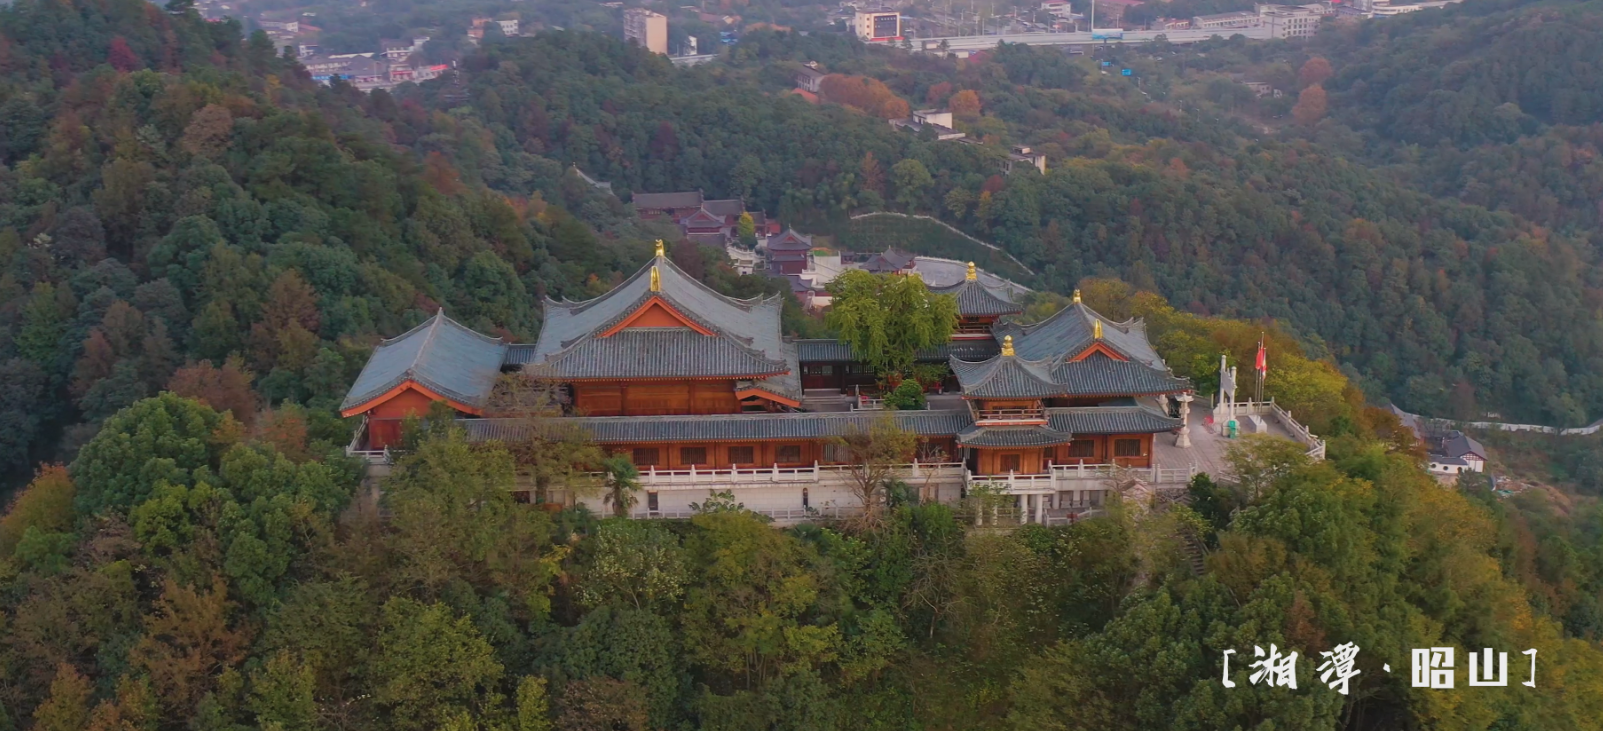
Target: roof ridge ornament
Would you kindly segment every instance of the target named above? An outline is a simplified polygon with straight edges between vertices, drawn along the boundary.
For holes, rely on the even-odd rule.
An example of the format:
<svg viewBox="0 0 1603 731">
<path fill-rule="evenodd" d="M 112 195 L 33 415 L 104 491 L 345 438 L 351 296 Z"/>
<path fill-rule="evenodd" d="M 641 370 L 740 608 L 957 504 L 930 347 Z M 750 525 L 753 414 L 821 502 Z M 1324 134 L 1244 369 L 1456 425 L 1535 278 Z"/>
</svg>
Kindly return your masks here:
<svg viewBox="0 0 1603 731">
<path fill-rule="evenodd" d="M 1001 355 L 1008 357 L 1013 357 L 1016 355 L 1013 344 L 1013 338 L 1010 334 L 1004 337 L 1002 346 Z"/>
<path fill-rule="evenodd" d="M 661 280 L 659 270 L 657 266 L 651 266 L 650 277 L 649 291 L 654 292 L 661 292 Z"/>
<path fill-rule="evenodd" d="M 655 242 L 654 256 L 657 258 L 665 258 L 665 247 L 662 239 L 657 239 Z"/>
<path fill-rule="evenodd" d="M 967 264 L 967 269 L 965 279 L 968 281 L 977 281 L 977 274 L 975 262 L 969 261 Z"/>
<path fill-rule="evenodd" d="M 1099 341 L 1103 339 L 1103 329 L 1101 319 L 1095 319 L 1093 322 L 1093 333 L 1094 339 Z"/>
<path fill-rule="evenodd" d="M 1081 289 L 1076 288 L 1073 293 L 1072 300 L 1073 304 L 1082 304 Z"/>
</svg>

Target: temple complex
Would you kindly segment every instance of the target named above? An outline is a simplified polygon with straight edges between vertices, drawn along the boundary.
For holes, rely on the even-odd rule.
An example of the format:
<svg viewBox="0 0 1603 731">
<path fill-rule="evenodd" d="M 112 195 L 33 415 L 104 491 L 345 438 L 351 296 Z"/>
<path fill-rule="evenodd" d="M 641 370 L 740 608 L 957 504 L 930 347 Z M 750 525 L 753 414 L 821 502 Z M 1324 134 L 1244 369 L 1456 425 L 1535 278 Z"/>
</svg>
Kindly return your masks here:
<svg viewBox="0 0 1603 731">
<path fill-rule="evenodd" d="M 1042 322 L 1023 326 L 1010 319 L 1023 310 L 1004 290 L 982 285 L 971 264 L 965 281 L 933 291 L 956 298 L 961 320 L 949 344 L 919 354 L 920 362 L 948 364 L 951 375 L 923 410 L 886 411 L 861 389 L 874 383 L 874 374 L 842 341 L 790 339 L 781 334 L 779 296 L 739 300 L 719 294 L 675 266 L 659 247 L 653 260 L 614 290 L 587 302 L 545 301 L 544 326 L 534 344 L 509 343 L 474 332 L 441 313 L 377 347 L 342 405 L 343 415 L 364 417 L 351 451 L 383 463 L 407 415 L 424 415 L 436 401 L 448 404 L 471 439 L 513 441 L 527 438 L 531 422 L 494 413 L 490 393 L 503 373 L 522 372 L 554 385 L 564 422 L 580 428 L 608 452 L 628 454 L 642 473 L 638 517 L 680 517 L 715 491 L 731 491 L 744 506 L 784 521 L 858 509 L 849 489 L 849 459 L 835 438 L 868 428 L 885 417 L 918 436 L 916 460 L 899 468 L 898 476 L 929 499 L 951 502 L 980 489 L 1006 497 L 1024 521 L 1066 520 L 1096 509 L 1118 481 L 1179 484 L 1195 470 L 1163 464 L 1154 454 L 1188 446 L 1185 427 L 1192 385 L 1173 375 L 1149 343 L 1142 321 L 1112 322 L 1078 300 Z M 601 509 L 599 495 L 563 494 L 553 498 Z"/>
</svg>

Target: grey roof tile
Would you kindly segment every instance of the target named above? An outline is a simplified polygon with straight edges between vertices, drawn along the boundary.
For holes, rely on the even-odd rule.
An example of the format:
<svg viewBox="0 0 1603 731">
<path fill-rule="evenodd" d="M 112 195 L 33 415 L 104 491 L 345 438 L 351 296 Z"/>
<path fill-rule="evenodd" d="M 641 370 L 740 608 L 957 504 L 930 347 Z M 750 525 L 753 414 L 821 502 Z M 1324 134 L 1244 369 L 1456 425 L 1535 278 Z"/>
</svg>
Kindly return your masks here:
<svg viewBox="0 0 1603 731">
<path fill-rule="evenodd" d="M 924 436 L 953 436 L 973 424 L 968 410 L 794 413 L 597 417 L 574 417 L 561 420 L 586 430 L 596 442 L 605 444 L 686 441 L 762 441 L 816 439 L 848 434 L 854 429 L 867 429 L 883 414 L 890 414 L 902 428 Z M 531 428 L 529 421 L 517 419 L 462 419 L 457 421 L 474 441 L 517 441 L 525 438 Z"/>
<path fill-rule="evenodd" d="M 573 379 L 731 377 L 778 373 L 789 367 L 782 361 L 767 358 L 764 354 L 729 337 L 703 335 L 687 328 L 629 328 L 604 338 L 585 338 L 541 363 L 542 368 L 553 377 Z"/>
<path fill-rule="evenodd" d="M 442 309 L 431 318 L 410 330 L 377 346 L 342 403 L 341 410 L 347 410 L 364 405 L 406 381 L 410 380 L 462 404 L 477 407 L 485 403 L 498 377 L 508 346 L 499 339 L 481 335 L 445 316 Z"/>
<path fill-rule="evenodd" d="M 1170 417 L 1153 408 L 1144 406 L 1099 406 L 1095 407 L 1051 408 L 1046 410 L 1050 427 L 1055 430 L 1077 434 L 1121 434 L 1156 433 L 1177 429 L 1182 425 L 1179 419 Z"/>
<path fill-rule="evenodd" d="M 995 290 L 982 284 L 977 280 L 965 280 L 957 284 L 945 287 L 932 287 L 931 291 L 938 294 L 950 295 L 956 298 L 960 316 L 996 316 L 1023 313 L 1023 307 L 1007 298 L 1006 290 Z"/>
<path fill-rule="evenodd" d="M 1034 360 L 1051 357 L 1062 358 L 1077 355 L 1094 342 L 1094 322 L 1100 320 L 1103 324 L 1103 335 L 1105 343 L 1124 356 L 1153 368 L 1166 369 L 1161 358 L 1148 342 L 1143 321 L 1135 319 L 1122 323 L 1116 323 L 1096 313 L 1084 304 L 1075 302 L 1047 319 L 1027 327 L 1007 322 L 997 328 L 995 334 L 998 339 L 1010 334 L 1014 337 L 1016 350 L 1020 356 Z"/>
<path fill-rule="evenodd" d="M 746 210 L 742 198 L 730 199 L 704 200 L 701 206 L 703 210 L 715 216 L 738 216 Z"/>
<path fill-rule="evenodd" d="M 781 299 L 778 296 L 745 300 L 726 297 L 685 273 L 665 257 L 655 259 L 613 290 L 588 302 L 546 301 L 546 319 L 536 343 L 531 348 L 519 347 L 512 354 L 518 363 L 538 365 L 565 359 L 562 352 L 582 347 L 591 349 L 598 357 L 619 350 L 628 351 L 628 346 L 589 345 L 585 341 L 611 340 L 625 333 L 599 339 L 596 335 L 621 322 L 652 298 L 659 297 L 680 313 L 717 336 L 681 335 L 688 341 L 677 346 L 677 355 L 731 353 L 735 351 L 721 345 L 688 342 L 689 337 L 728 342 L 755 351 L 770 364 L 783 364 L 785 353 L 780 326 Z M 650 292 L 650 270 L 655 266 L 659 272 L 660 292 Z M 636 367 L 617 359 L 606 361 L 626 370 L 616 375 L 635 371 Z M 769 366 L 742 375 L 769 374 L 778 370 Z M 708 367 L 729 367 L 708 362 Z"/>
<path fill-rule="evenodd" d="M 994 427 L 986 427 L 974 426 L 956 435 L 959 446 L 978 447 L 1034 447 L 1058 445 L 1072 441 L 1073 434 L 1042 426 Z"/>
<path fill-rule="evenodd" d="M 1014 356 L 999 355 L 989 360 L 976 363 L 953 358 L 949 363 L 960 384 L 966 397 L 989 398 L 1043 398 L 1062 394 L 1065 388 L 1054 381 L 1048 360 L 1030 361 Z"/>
</svg>

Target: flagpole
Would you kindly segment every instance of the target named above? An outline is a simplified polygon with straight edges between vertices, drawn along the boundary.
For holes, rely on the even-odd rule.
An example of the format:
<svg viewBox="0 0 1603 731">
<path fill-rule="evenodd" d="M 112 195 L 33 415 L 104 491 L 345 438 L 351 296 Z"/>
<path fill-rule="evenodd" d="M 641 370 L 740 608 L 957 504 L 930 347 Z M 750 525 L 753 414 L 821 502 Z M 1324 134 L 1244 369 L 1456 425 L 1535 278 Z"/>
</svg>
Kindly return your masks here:
<svg viewBox="0 0 1603 731">
<path fill-rule="evenodd" d="M 1261 332 L 1255 364 L 1256 378 L 1256 389 L 1255 400 L 1259 402 L 1263 402 L 1263 390 L 1265 374 L 1266 370 L 1264 346 L 1264 334 Z"/>
</svg>

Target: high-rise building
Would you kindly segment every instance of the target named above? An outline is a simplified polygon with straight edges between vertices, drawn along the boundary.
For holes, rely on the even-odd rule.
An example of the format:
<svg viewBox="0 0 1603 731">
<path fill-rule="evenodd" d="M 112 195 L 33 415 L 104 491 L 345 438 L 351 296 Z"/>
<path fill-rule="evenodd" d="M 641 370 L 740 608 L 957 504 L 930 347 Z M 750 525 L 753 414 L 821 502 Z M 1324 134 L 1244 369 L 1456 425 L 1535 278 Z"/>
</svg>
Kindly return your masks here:
<svg viewBox="0 0 1603 731">
<path fill-rule="evenodd" d="M 898 40 L 902 38 L 899 12 L 892 10 L 858 10 L 855 15 L 854 26 L 856 33 L 860 39 L 867 41 L 877 41 Z"/>
<path fill-rule="evenodd" d="M 666 16 L 640 8 L 631 8 L 624 12 L 624 33 L 626 40 L 633 40 L 648 51 L 664 55 L 668 54 L 668 36 Z"/>
</svg>

